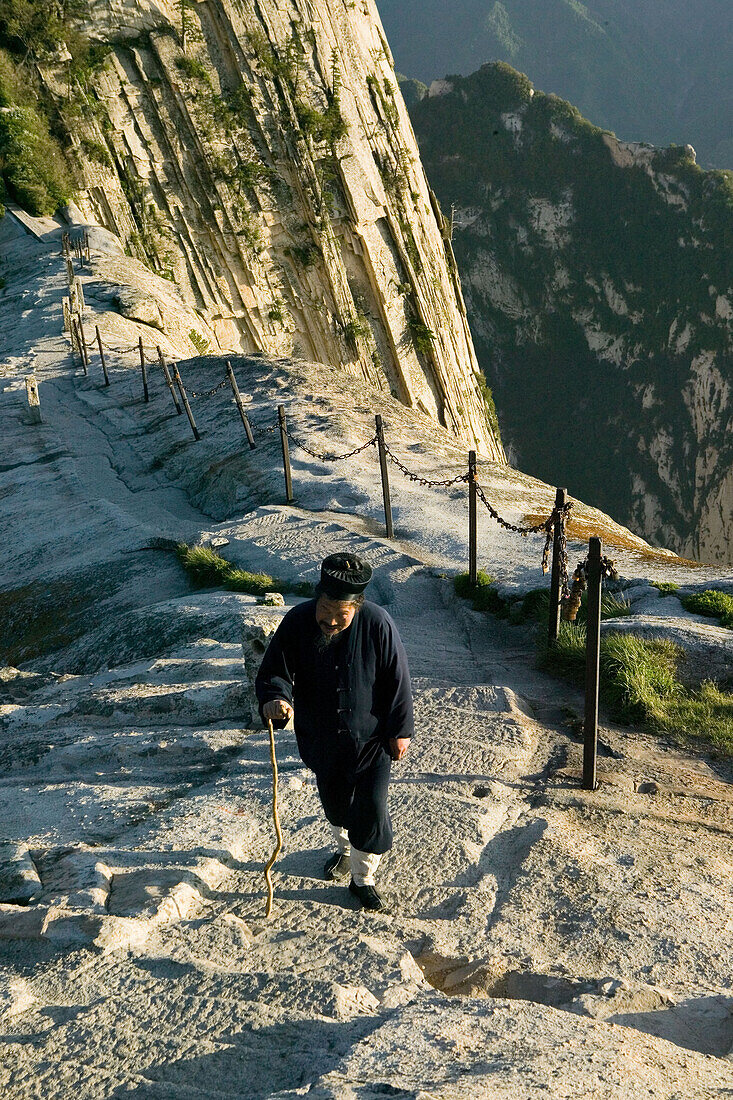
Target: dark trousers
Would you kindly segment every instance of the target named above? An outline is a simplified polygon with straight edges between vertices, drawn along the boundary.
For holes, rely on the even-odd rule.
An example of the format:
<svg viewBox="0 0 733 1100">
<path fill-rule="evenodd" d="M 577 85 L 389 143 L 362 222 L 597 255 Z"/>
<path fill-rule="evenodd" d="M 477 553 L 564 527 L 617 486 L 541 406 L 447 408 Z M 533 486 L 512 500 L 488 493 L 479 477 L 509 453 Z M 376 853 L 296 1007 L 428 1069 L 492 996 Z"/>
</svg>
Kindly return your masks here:
<svg viewBox="0 0 733 1100">
<path fill-rule="evenodd" d="M 347 828 L 350 844 L 360 851 L 382 855 L 392 847 L 393 833 L 387 805 L 387 799 L 391 768 L 391 759 L 382 749 L 362 766 L 350 766 L 336 756 L 332 759 L 321 761 L 315 772 L 319 796 L 327 819 L 332 825 Z"/>
</svg>

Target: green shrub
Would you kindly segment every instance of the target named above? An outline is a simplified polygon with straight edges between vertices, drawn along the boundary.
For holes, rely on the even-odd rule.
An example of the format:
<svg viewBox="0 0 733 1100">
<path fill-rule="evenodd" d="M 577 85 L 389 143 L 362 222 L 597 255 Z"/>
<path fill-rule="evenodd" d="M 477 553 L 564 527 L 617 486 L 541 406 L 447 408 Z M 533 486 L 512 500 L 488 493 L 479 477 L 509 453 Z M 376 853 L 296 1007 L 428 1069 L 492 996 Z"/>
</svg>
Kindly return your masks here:
<svg viewBox="0 0 733 1100">
<path fill-rule="evenodd" d="M 529 620 L 534 620 L 541 623 L 547 621 L 549 613 L 550 597 L 549 587 L 535 588 L 524 594 L 520 602 L 511 609 L 511 618 L 516 622 L 525 622 Z"/>
<path fill-rule="evenodd" d="M 699 614 L 710 617 L 717 618 L 722 626 L 733 629 L 733 596 L 720 590 L 711 589 L 684 597 L 682 603 L 685 609 L 692 613 Z"/>
<path fill-rule="evenodd" d="M 78 2 L 61 5 L 55 0 L 0 0 L 0 45 L 22 57 L 29 55 L 35 57 L 52 51 L 58 47 L 64 36 L 67 14 L 76 14 L 81 6 Z"/>
<path fill-rule="evenodd" d="M 664 597 L 671 595 L 679 591 L 680 585 L 673 582 L 651 582 L 652 586 L 659 590 L 660 594 Z"/>
<path fill-rule="evenodd" d="M 85 155 L 91 160 L 108 167 L 112 167 L 113 162 L 109 150 L 106 145 L 102 143 L 82 135 L 80 142 L 80 146 Z"/>
<path fill-rule="evenodd" d="M 176 59 L 175 64 L 179 71 L 189 78 L 210 87 L 211 85 L 211 80 L 208 72 L 201 61 L 187 55 L 182 55 Z"/>
<path fill-rule="evenodd" d="M 494 577 L 482 570 L 478 570 L 475 586 L 471 584 L 468 573 L 461 573 L 454 578 L 454 590 L 459 597 L 470 600 L 475 610 L 490 613 L 505 619 L 509 613 L 509 601 L 502 597 L 495 586 Z"/>
<path fill-rule="evenodd" d="M 277 298 L 272 304 L 267 314 L 268 318 L 271 322 L 277 323 L 281 325 L 285 323 L 285 304 L 282 299 Z"/>
<path fill-rule="evenodd" d="M 13 106 L 0 113 L 0 171 L 6 195 L 34 215 L 52 214 L 71 197 L 73 186 L 61 149 L 49 133 L 45 119 L 32 107 Z"/>
<path fill-rule="evenodd" d="M 361 314 L 356 314 L 358 315 L 344 324 L 343 329 L 344 338 L 348 346 L 355 352 L 358 350 L 358 343 L 359 339 L 369 339 L 373 333 L 367 317 Z"/>
<path fill-rule="evenodd" d="M 411 341 L 416 352 L 423 355 L 427 355 L 432 352 L 434 343 L 436 338 L 431 329 L 416 317 L 412 316 L 408 318 L 407 325 Z"/>
<path fill-rule="evenodd" d="M 192 329 L 189 333 L 189 338 L 197 349 L 200 355 L 205 355 L 209 347 L 209 342 L 200 334 L 196 330 Z"/>
</svg>

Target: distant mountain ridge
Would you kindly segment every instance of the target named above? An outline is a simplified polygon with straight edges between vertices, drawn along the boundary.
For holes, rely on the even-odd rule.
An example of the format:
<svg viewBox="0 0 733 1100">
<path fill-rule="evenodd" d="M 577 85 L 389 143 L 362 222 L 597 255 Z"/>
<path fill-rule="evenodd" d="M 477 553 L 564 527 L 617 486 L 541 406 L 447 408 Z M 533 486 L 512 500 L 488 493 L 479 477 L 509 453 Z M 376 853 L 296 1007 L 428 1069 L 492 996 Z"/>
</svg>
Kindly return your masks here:
<svg viewBox="0 0 733 1100">
<path fill-rule="evenodd" d="M 659 145 L 692 143 L 702 164 L 733 168 L 733 22 L 729 0 L 589 0 L 584 5 L 576 0 L 457 0 L 448 8 L 443 0 L 379 0 L 379 8 L 398 70 L 428 83 L 449 73 L 468 74 L 487 62 L 501 60 L 528 74 L 534 84 L 570 100 L 594 123 L 613 130 L 624 140 L 648 141 Z"/>
<path fill-rule="evenodd" d="M 428 177 L 451 223 L 452 239 L 479 361 L 494 392 L 503 437 L 511 461 L 537 477 L 566 486 L 655 542 L 707 561 L 733 561 L 733 331 L 733 172 L 700 170 L 690 146 L 664 149 L 623 142 L 587 122 L 569 102 L 533 90 L 530 80 L 502 63 L 443 84 L 442 91 L 413 104 L 411 114 Z"/>
</svg>

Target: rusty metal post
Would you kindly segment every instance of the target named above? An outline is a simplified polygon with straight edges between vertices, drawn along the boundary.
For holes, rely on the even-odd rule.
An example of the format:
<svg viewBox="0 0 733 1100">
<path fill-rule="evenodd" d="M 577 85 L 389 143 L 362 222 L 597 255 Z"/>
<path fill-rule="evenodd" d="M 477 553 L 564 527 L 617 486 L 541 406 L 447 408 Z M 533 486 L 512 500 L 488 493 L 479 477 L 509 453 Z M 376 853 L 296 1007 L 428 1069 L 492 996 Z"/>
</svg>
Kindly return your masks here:
<svg viewBox="0 0 733 1100">
<path fill-rule="evenodd" d="M 469 497 L 469 584 L 476 585 L 477 580 L 477 496 L 476 487 L 477 483 L 476 464 L 476 451 L 469 451 L 469 477 L 468 481 Z"/>
<path fill-rule="evenodd" d="M 176 364 L 173 368 L 175 381 L 179 391 L 181 399 L 187 415 L 195 440 L 199 441 L 201 437 L 198 431 L 180 374 Z"/>
<path fill-rule="evenodd" d="M 600 538 L 594 536 L 589 539 L 587 617 L 586 670 L 583 768 L 583 790 L 595 790 L 597 786 L 596 762 L 597 758 L 600 644 L 602 573 L 602 544 Z"/>
<path fill-rule="evenodd" d="M 381 415 L 376 415 L 375 419 L 383 499 L 385 519 L 386 537 L 391 539 L 394 534 L 389 481 L 388 474 L 388 465 L 384 437 L 383 421 Z"/>
<path fill-rule="evenodd" d="M 103 345 L 100 332 L 99 327 L 95 325 L 95 330 L 101 364 L 106 387 L 110 386 L 110 380 L 108 374 L 105 358 Z"/>
<path fill-rule="evenodd" d="M 226 368 L 228 377 L 247 438 L 250 449 L 255 449 L 256 444 L 253 436 L 252 429 L 245 411 L 241 396 L 230 361 L 227 361 Z"/>
<path fill-rule="evenodd" d="M 286 503 L 293 503 L 292 481 L 286 420 L 284 406 L 280 405 L 278 408 L 278 416 L 281 440 L 284 472 L 286 491 Z"/>
<path fill-rule="evenodd" d="M 158 351 L 159 361 L 164 377 L 165 381 L 169 389 L 176 411 L 177 415 L 182 415 L 183 411 L 176 395 L 174 385 L 168 367 L 167 362 L 159 345 L 156 350 Z"/>
<path fill-rule="evenodd" d="M 558 637 L 561 613 L 561 602 L 562 598 L 560 577 L 561 567 L 561 543 L 562 527 L 557 516 L 553 526 L 553 543 L 550 594 L 548 633 L 548 644 L 551 648 L 556 642 Z M 566 500 L 566 488 L 556 488 L 555 509 L 564 507 Z"/>
<path fill-rule="evenodd" d="M 142 379 L 143 384 L 144 400 L 145 404 L 149 402 L 149 397 L 146 366 L 144 350 L 142 337 L 140 336 L 138 341 Z"/>
<path fill-rule="evenodd" d="M 88 375 L 87 362 L 87 357 L 84 337 L 79 318 L 73 318 L 72 322 L 73 328 L 73 332 L 77 347 L 80 356 L 84 374 Z M 74 341 L 72 339 L 72 346 Z"/>
</svg>

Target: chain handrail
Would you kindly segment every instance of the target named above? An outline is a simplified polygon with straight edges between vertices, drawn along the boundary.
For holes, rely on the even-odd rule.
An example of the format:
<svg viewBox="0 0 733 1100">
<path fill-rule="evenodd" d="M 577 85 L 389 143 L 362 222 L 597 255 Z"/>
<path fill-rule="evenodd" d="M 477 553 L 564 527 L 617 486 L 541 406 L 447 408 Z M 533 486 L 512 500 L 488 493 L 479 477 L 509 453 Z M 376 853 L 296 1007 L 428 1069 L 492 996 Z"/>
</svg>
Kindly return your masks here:
<svg viewBox="0 0 733 1100">
<path fill-rule="evenodd" d="M 348 459 L 357 455 L 365 451 L 376 444 L 378 438 L 376 433 L 365 443 L 348 452 L 336 455 L 317 452 L 304 443 L 298 436 L 294 435 L 289 425 L 286 425 L 286 431 L 289 438 L 297 447 L 303 450 L 312 457 L 323 462 L 332 463 Z"/>
<path fill-rule="evenodd" d="M 501 527 L 524 537 L 544 531 L 546 535 L 542 556 L 542 573 L 547 574 L 551 546 L 556 527 L 559 527 L 559 555 L 561 590 L 565 600 L 570 596 L 567 549 L 567 522 L 573 502 L 554 507 L 549 516 L 538 524 L 523 526 L 504 519 L 490 502 L 474 474 L 474 486 L 476 495 L 491 516 Z M 450 479 L 429 479 L 412 471 L 396 456 L 387 443 L 383 441 L 384 452 L 391 463 L 409 480 L 424 487 L 448 489 L 471 481 L 472 473 L 463 471 Z M 379 442 L 379 431 L 364 443 L 343 454 L 320 452 L 311 447 L 286 423 L 285 434 L 294 444 L 314 459 L 328 463 L 344 461 L 368 450 Z M 282 428 L 279 418 L 269 424 L 248 418 L 251 430 L 258 435 L 272 435 Z M 217 385 L 206 391 L 188 391 L 191 397 L 197 399 L 212 397 L 230 383 L 225 376 Z M 140 352 L 140 342 L 128 347 L 113 347 L 102 342 L 100 337 L 99 342 L 105 350 L 122 355 Z M 160 348 L 152 345 L 142 345 L 143 351 L 153 349 L 157 354 L 153 358 L 143 355 L 146 362 L 156 365 L 160 363 Z M 89 351 L 98 347 L 97 340 L 89 342 L 81 338 L 77 341 Z M 613 562 L 603 558 L 604 574 L 613 576 Z M 584 563 L 579 563 L 575 576 L 576 581 L 584 572 Z M 72 346 L 76 340 L 72 330 Z"/>
<path fill-rule="evenodd" d="M 448 488 L 453 486 L 462 482 L 467 482 L 469 477 L 468 473 L 463 473 L 449 480 L 430 480 L 414 473 L 407 468 L 393 453 L 385 441 L 384 448 L 385 452 L 390 461 L 410 480 L 423 486 L 432 488 L 437 487 Z"/>
<path fill-rule="evenodd" d="M 188 392 L 190 397 L 197 398 L 206 398 L 211 397 L 219 391 L 225 386 L 229 384 L 229 380 L 226 376 L 223 380 L 214 387 L 206 391 L 197 391 L 189 390 Z"/>
</svg>

